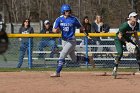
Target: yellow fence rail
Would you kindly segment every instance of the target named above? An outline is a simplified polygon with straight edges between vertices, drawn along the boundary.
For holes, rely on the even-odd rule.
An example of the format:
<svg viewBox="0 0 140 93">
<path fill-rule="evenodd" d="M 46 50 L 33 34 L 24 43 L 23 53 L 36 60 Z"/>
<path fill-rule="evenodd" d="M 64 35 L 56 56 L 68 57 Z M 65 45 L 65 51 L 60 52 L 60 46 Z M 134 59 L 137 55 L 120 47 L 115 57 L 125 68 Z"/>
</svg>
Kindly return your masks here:
<svg viewBox="0 0 140 93">
<path fill-rule="evenodd" d="M 61 34 L 8 34 L 8 37 L 13 38 L 26 37 L 61 37 Z M 115 33 L 89 33 L 89 36 L 94 37 L 114 37 L 115 35 Z M 83 33 L 76 33 L 75 36 L 78 37 L 82 37 L 86 35 Z M 140 32 L 138 32 L 139 37 L 140 36 Z"/>
</svg>

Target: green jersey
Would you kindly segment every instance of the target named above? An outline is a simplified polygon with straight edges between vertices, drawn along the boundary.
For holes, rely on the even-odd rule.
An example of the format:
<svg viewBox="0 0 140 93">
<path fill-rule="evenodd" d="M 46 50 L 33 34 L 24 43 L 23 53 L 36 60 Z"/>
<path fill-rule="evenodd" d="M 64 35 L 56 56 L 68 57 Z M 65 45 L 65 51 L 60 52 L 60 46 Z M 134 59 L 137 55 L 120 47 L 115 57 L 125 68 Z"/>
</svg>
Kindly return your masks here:
<svg viewBox="0 0 140 93">
<path fill-rule="evenodd" d="M 124 22 L 124 23 L 120 25 L 119 30 L 116 34 L 116 39 L 118 39 L 118 33 L 122 33 L 123 38 L 127 41 L 130 41 L 131 40 L 131 36 L 136 32 L 139 30 L 139 23 L 137 22 L 135 26 L 130 26 L 132 25 L 128 24 L 128 22 Z"/>
</svg>

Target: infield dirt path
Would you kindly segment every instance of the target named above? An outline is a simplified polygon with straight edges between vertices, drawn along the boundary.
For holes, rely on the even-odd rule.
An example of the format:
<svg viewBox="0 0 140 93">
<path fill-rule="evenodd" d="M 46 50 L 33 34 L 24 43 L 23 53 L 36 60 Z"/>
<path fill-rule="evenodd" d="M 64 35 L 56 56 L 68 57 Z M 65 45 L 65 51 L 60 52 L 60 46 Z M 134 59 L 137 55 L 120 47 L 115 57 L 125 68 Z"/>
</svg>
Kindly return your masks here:
<svg viewBox="0 0 140 93">
<path fill-rule="evenodd" d="M 61 77 L 57 78 L 50 78 L 50 74 L 53 72 L 49 72 L 45 71 L 47 72 L 0 72 L 0 93 L 140 93 L 140 75 L 120 75 L 119 74 L 118 79 L 113 79 L 113 77 L 109 75 L 105 76 L 103 76 L 95 75 L 94 72 L 62 72 Z"/>
</svg>

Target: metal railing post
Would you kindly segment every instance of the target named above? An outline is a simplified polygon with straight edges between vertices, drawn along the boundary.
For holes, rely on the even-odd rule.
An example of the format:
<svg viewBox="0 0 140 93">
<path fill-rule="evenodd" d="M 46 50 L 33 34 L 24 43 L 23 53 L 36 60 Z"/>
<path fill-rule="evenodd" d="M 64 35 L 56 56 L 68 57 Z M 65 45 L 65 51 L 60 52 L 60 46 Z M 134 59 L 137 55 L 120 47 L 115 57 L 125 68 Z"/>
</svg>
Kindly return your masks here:
<svg viewBox="0 0 140 93">
<path fill-rule="evenodd" d="M 29 40 L 28 43 L 29 41 L 28 45 L 29 43 L 28 48 L 28 66 L 30 70 L 32 67 L 32 55 L 31 51 L 32 53 L 31 46 L 31 38 L 27 39 Z"/>
<path fill-rule="evenodd" d="M 85 63 L 87 68 L 88 68 L 88 60 L 89 62 L 88 57 L 88 37 L 86 35 L 85 40 L 85 45 L 86 57 Z"/>
</svg>

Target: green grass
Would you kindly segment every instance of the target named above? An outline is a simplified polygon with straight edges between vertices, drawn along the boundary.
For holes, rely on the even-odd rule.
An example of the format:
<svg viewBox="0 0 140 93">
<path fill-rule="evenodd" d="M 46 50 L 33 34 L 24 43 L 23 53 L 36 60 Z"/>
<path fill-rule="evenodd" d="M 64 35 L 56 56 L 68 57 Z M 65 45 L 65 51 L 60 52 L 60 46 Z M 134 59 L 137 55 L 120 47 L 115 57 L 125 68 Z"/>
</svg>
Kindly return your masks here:
<svg viewBox="0 0 140 93">
<path fill-rule="evenodd" d="M 0 72 L 15 72 L 28 71 L 54 71 L 57 69 L 55 68 L 31 68 L 33 69 L 25 68 L 0 68 Z M 88 67 L 90 68 L 83 68 L 75 67 L 65 68 L 64 66 L 63 71 L 71 72 L 70 71 L 80 72 L 87 71 L 105 71 L 107 72 L 110 71 L 108 72 L 112 71 L 112 68 L 94 68 Z M 134 72 L 137 70 L 133 68 L 119 68 L 119 71 L 122 72 Z"/>
</svg>

